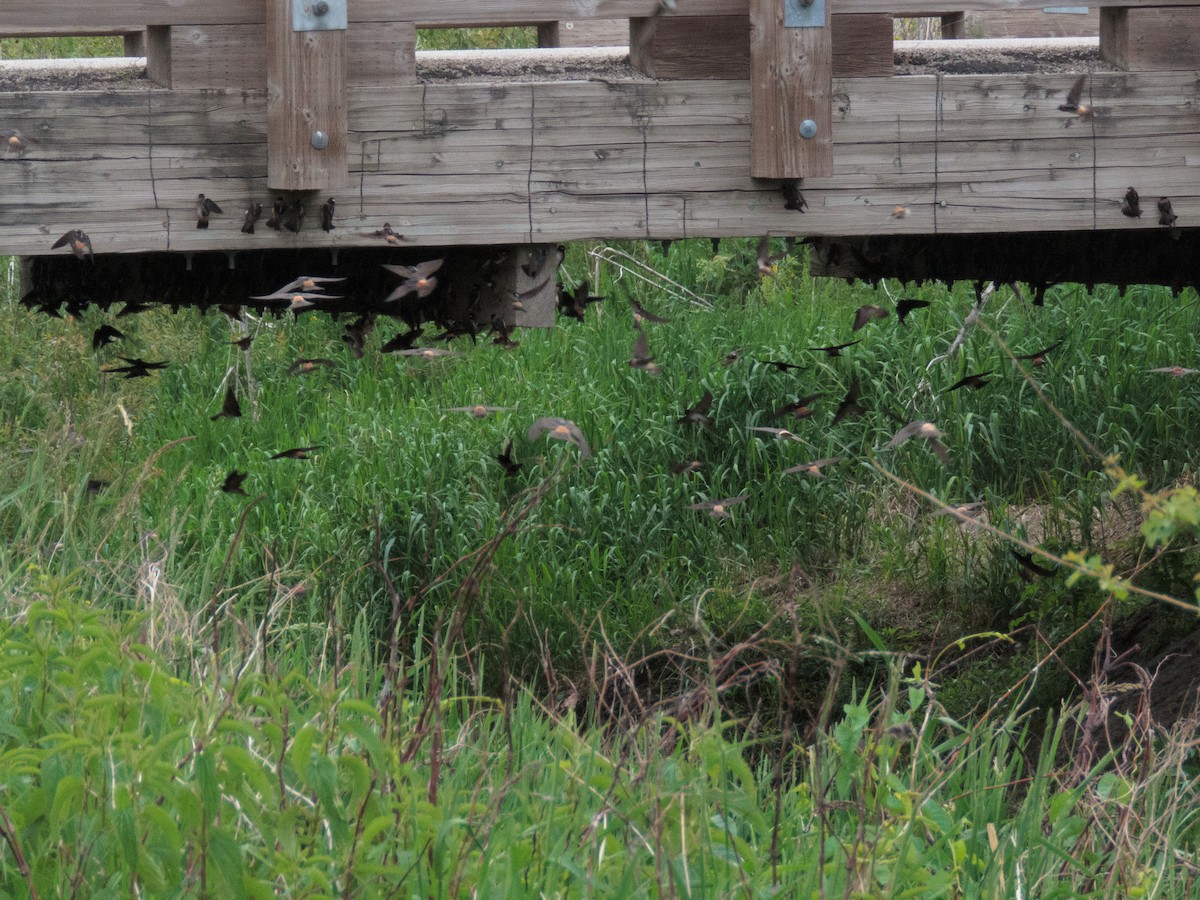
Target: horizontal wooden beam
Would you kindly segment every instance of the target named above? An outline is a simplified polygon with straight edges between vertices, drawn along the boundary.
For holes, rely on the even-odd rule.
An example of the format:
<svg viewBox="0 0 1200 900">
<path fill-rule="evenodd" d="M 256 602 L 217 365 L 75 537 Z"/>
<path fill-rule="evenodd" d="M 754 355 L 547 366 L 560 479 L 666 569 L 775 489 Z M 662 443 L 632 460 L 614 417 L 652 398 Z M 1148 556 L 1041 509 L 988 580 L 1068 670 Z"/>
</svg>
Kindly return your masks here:
<svg viewBox="0 0 1200 900">
<path fill-rule="evenodd" d="M 1192 72 L 1093 73 L 1087 87 L 1097 117 L 1083 121 L 1057 110 L 1076 76 L 1024 74 L 833 79 L 834 174 L 803 181 L 807 212 L 786 211 L 778 186 L 750 178 L 750 86 L 748 81 L 485 83 L 443 82 L 401 87 L 349 87 L 347 98 L 349 186 L 304 198 L 309 212 L 299 233 L 271 230 L 260 220 L 253 235 L 241 234 L 242 212 L 253 201 L 270 208 L 274 195 L 268 185 L 265 92 L 132 90 L 0 93 L 0 128 L 19 128 L 36 142 L 20 153 L 0 154 L 0 253 L 43 255 L 66 230 L 83 228 L 98 253 L 382 245 L 385 221 L 407 246 L 540 243 L 568 240 L 777 235 L 846 235 L 1157 229 L 1156 199 L 1170 196 L 1181 228 L 1200 224 L 1200 90 Z M 195 228 L 194 200 L 201 191 L 224 207 L 205 230 Z M 1130 184 L 1141 193 L 1144 216 L 1133 220 L 1121 214 L 1121 199 Z M 331 195 L 337 199 L 335 229 L 322 232 L 318 207 Z"/>
</svg>

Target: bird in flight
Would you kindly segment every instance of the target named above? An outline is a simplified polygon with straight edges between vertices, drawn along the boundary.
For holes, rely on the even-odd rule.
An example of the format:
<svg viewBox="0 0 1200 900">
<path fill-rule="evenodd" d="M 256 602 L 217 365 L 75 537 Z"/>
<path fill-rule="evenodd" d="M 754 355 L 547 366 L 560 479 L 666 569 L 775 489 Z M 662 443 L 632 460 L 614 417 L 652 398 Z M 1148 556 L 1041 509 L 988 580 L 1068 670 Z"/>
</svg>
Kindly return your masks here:
<svg viewBox="0 0 1200 900">
<path fill-rule="evenodd" d="M 907 424 L 896 433 L 887 445 L 890 448 L 895 448 L 913 438 L 919 438 L 925 440 L 945 465 L 949 465 L 951 461 L 948 448 L 939 440 L 943 435 L 933 422 L 919 420 Z"/>
<path fill-rule="evenodd" d="M 683 414 L 678 420 L 678 424 L 695 424 L 710 428 L 713 424 L 713 419 L 708 415 L 714 399 L 711 391 L 706 390 L 699 401 L 691 407 L 686 408 Z"/>
<path fill-rule="evenodd" d="M 822 469 L 842 461 L 844 457 L 837 456 L 835 457 L 825 458 L 799 464 L 785 469 L 784 474 L 795 474 L 800 473 L 809 475 L 815 477 L 826 477 Z"/>
<path fill-rule="evenodd" d="M 579 448 L 581 457 L 585 458 L 591 455 L 591 451 L 582 432 L 574 422 L 560 417 L 543 417 L 536 420 L 527 431 L 527 440 L 534 441 L 544 434 L 553 439 L 573 443 Z"/>
<path fill-rule="evenodd" d="M 1064 343 L 1064 340 L 1059 340 L 1053 344 L 1034 353 L 1014 356 L 1018 360 L 1025 360 L 1030 361 L 1033 367 L 1039 368 L 1045 365 L 1047 361 L 1046 357 Z"/>
<path fill-rule="evenodd" d="M 92 244 L 88 235 L 80 229 L 73 229 L 67 232 L 52 245 L 51 250 L 68 245 L 76 258 L 92 257 L 94 262 Z"/>
<path fill-rule="evenodd" d="M 832 358 L 841 357 L 842 351 L 861 342 L 862 338 L 851 342 L 823 347 L 813 348 L 806 348 L 811 352 L 823 352 L 828 356 Z"/>
<path fill-rule="evenodd" d="M 738 496 L 714 500 L 709 500 L 691 504 L 687 508 L 693 510 L 705 510 L 712 518 L 729 518 L 728 508 L 743 503 L 748 499 L 748 495 L 743 494 Z"/>
<path fill-rule="evenodd" d="M 321 445 L 313 445 L 311 446 L 299 447 L 288 449 L 272 455 L 269 459 L 286 459 L 306 460 L 311 459 L 310 453 L 320 448 Z"/>
<path fill-rule="evenodd" d="M 232 418 L 241 417 L 242 413 L 239 402 L 236 396 L 233 386 L 231 384 L 227 389 L 224 399 L 221 411 L 209 418 L 213 421 L 222 418 Z"/>
<path fill-rule="evenodd" d="M 945 389 L 944 393 L 952 392 L 964 388 L 969 388 L 977 390 L 985 386 L 988 382 L 987 376 L 994 374 L 991 370 L 983 373 L 968 374 L 952 385 Z"/>
<path fill-rule="evenodd" d="M 242 489 L 242 485 L 248 476 L 247 472 L 240 472 L 233 468 L 227 475 L 220 489 L 224 493 L 246 496 L 246 492 Z"/>
<path fill-rule="evenodd" d="M 852 327 L 852 331 L 857 331 L 861 329 L 871 321 L 888 317 L 890 314 L 887 310 L 877 306 L 871 305 L 865 305 L 860 307 L 855 311 L 855 315 Z"/>
</svg>

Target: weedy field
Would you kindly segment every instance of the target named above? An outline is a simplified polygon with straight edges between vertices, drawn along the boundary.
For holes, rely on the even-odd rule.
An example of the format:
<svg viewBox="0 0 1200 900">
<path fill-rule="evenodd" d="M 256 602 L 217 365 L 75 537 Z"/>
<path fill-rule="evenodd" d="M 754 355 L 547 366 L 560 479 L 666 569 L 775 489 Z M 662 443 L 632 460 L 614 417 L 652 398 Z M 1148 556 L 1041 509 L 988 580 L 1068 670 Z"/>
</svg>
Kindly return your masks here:
<svg viewBox="0 0 1200 900">
<path fill-rule="evenodd" d="M 759 275 L 753 241 L 571 247 L 560 277 L 569 288 L 586 278 L 607 299 L 552 330 L 521 332 L 514 350 L 458 339 L 463 355 L 422 361 L 377 352 L 399 328 L 382 319 L 359 361 L 344 350 L 341 324 L 311 313 L 237 325 L 192 311 L 53 318 L 22 308 L 11 266 L 0 338 L 0 536 L 4 712 L 0 729 L 0 880 L 7 895 L 175 896 L 576 895 L 1189 896 L 1197 869 L 1193 718 L 1157 728 L 1140 705 L 1152 688 L 1114 663 L 1128 615 L 1194 602 L 1199 377 L 1151 371 L 1200 359 L 1195 294 L 1056 286 L 1039 309 L 1001 286 L 962 330 L 978 299 L 970 286 L 851 285 L 809 278 L 803 248 Z M 669 322 L 642 325 L 659 375 L 629 365 L 636 337 L 629 298 Z M 576 422 L 592 452 L 525 433 L 542 415 Z M 102 373 L 119 355 L 170 363 L 144 379 Z M 905 422 L 936 422 L 949 462 L 921 435 L 892 447 Z M 678 420 L 709 391 L 711 426 Z M 107 321 L 126 337 L 93 352 L 93 331 Z M 855 310 L 867 304 L 892 312 L 852 332 Z M 287 374 L 298 357 L 334 360 L 308 374 Z M 232 385 L 243 415 L 214 419 Z M 244 496 L 221 491 L 230 470 L 245 472 Z M 744 496 L 722 516 L 692 505 Z M 496 458 L 510 440 L 519 471 L 508 475 Z M 837 411 L 857 381 L 861 411 Z M 929 301 L 898 321 L 898 299 Z M 806 397 L 812 416 L 777 413 Z M 814 349 L 862 339 L 835 358 Z M 503 406 L 483 419 L 453 407 Z M 1195 627 L 1189 610 L 1159 630 Z M 309 460 L 269 457 L 313 445 Z M 817 474 L 788 468 L 836 457 Z M 981 372 L 984 386 L 946 389 Z"/>
</svg>

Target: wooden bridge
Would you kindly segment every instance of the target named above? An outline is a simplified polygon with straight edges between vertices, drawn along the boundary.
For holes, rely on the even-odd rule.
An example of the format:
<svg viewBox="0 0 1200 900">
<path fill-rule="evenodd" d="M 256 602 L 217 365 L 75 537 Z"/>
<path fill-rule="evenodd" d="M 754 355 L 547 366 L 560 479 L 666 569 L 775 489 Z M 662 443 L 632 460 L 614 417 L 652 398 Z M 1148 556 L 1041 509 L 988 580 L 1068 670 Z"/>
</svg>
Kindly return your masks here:
<svg viewBox="0 0 1200 900">
<path fill-rule="evenodd" d="M 954 30 L 961 9 L 1040 10 L 1045 0 L 979 0 L 934 10 L 927 0 L 475 0 L 113 0 L 97 3 L 0 1 L 0 34 L 123 34 L 146 57 L 145 72 L 92 89 L 80 84 L 26 88 L 0 65 L 0 130 L 19 133 L 0 157 L 0 252 L 22 256 L 65 255 L 51 245 L 70 228 L 86 231 L 97 255 L 386 247 L 385 222 L 396 234 L 390 245 L 415 248 L 544 244 L 570 240 L 788 235 L 850 240 L 849 271 L 869 258 L 905 261 L 909 247 L 958 236 L 966 256 L 1053 246 L 1075 259 L 1082 234 L 1098 267 L 1121 246 L 1171 272 L 1132 272 L 1093 280 L 1196 280 L 1194 225 L 1200 217 L 1200 5 L 1117 0 L 1100 8 L 1097 40 L 1069 43 L 1075 56 L 1046 66 L 1047 49 L 1010 44 L 1029 70 L 988 71 L 988 47 L 957 46 L 981 54 L 980 72 L 950 74 L 935 61 L 915 74 L 897 74 L 892 17 L 936 14 Z M 565 26 L 628 20 L 628 50 L 501 51 L 478 54 L 417 54 L 416 31 L 430 27 L 538 25 L 545 42 L 560 42 Z M 263 227 L 279 196 L 307 211 L 297 231 Z M 221 204 L 206 230 L 196 227 L 196 198 L 201 192 Z M 1082 71 L 1084 115 L 1059 109 Z M 267 210 L 251 235 L 242 232 L 244 211 L 255 202 Z M 1159 224 L 1157 200 L 1169 197 L 1180 231 Z M 1142 216 L 1123 215 L 1123 199 L 1131 185 L 1142 196 Z M 321 228 L 321 205 L 336 198 L 332 231 Z M 783 186 L 796 186 L 807 205 L 785 203 Z"/>
</svg>

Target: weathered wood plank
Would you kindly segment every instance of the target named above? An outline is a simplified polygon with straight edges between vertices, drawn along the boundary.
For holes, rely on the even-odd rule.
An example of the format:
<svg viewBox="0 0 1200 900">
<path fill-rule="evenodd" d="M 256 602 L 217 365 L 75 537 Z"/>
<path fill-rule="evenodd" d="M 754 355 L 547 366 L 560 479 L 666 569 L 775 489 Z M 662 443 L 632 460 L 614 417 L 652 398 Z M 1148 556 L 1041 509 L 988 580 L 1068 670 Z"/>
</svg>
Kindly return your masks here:
<svg viewBox="0 0 1200 900">
<path fill-rule="evenodd" d="M 1130 70 L 1179 70 L 1200 67 L 1200 8 L 1179 8 L 1166 6 L 1158 8 L 1136 9 L 1102 8 L 1100 22 L 1100 53 L 1102 59 L 1120 68 Z"/>
</svg>

